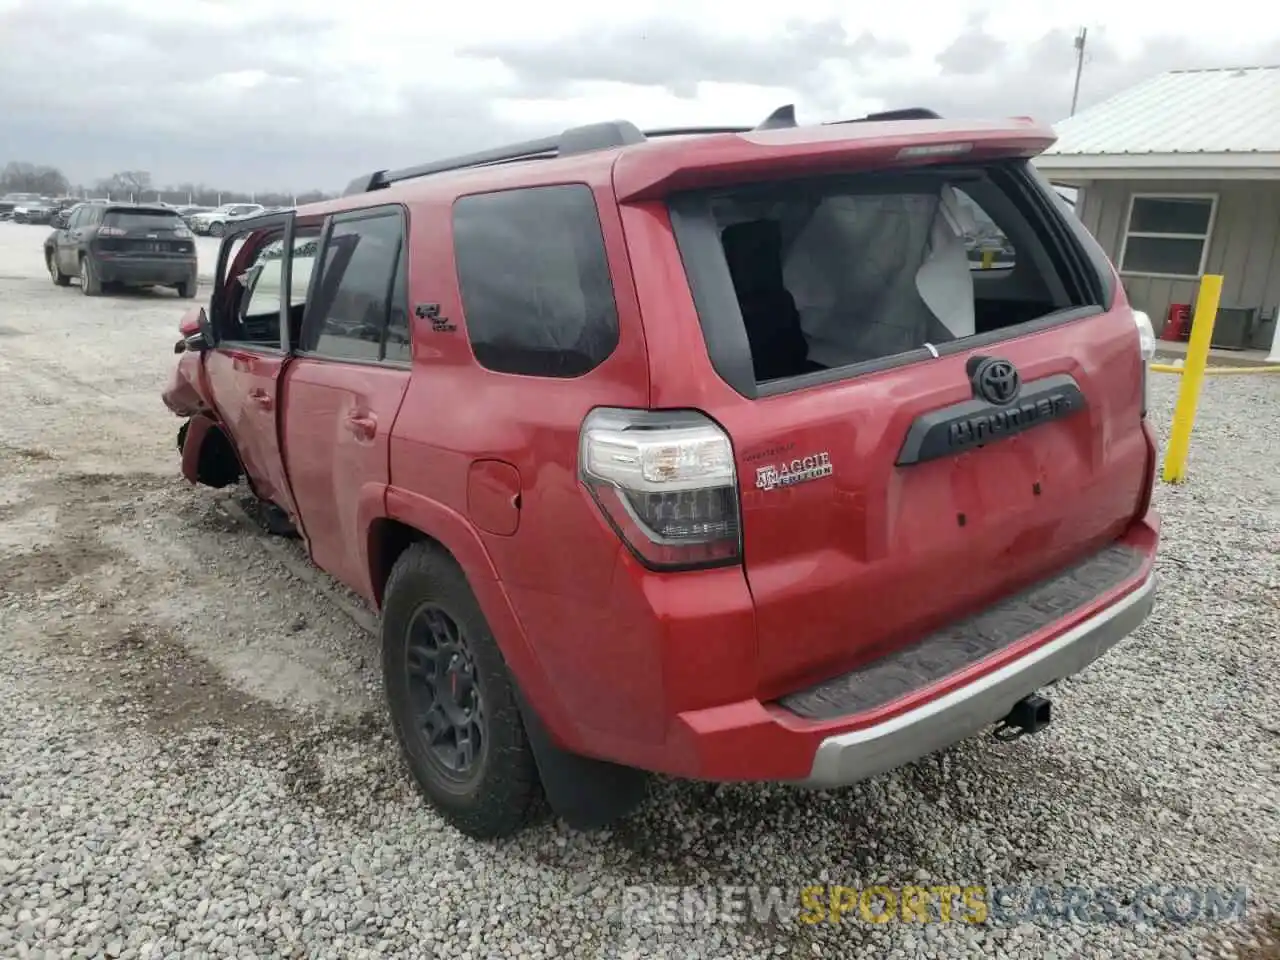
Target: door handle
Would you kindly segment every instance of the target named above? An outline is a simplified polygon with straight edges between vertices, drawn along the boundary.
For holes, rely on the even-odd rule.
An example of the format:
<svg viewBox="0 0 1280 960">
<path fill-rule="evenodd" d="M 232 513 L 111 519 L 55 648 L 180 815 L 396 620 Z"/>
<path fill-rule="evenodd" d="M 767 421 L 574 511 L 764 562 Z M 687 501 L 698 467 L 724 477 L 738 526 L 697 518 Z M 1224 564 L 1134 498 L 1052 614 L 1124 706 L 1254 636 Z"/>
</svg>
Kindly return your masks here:
<svg viewBox="0 0 1280 960">
<path fill-rule="evenodd" d="M 353 413 L 348 415 L 347 422 L 348 429 L 360 440 L 371 440 L 377 435 L 377 419 L 371 415 L 360 415 Z"/>
<path fill-rule="evenodd" d="M 273 401 L 270 395 L 265 391 L 259 388 L 255 388 L 249 392 L 249 397 L 252 402 L 261 409 L 265 411 L 271 410 L 273 406 Z"/>
</svg>

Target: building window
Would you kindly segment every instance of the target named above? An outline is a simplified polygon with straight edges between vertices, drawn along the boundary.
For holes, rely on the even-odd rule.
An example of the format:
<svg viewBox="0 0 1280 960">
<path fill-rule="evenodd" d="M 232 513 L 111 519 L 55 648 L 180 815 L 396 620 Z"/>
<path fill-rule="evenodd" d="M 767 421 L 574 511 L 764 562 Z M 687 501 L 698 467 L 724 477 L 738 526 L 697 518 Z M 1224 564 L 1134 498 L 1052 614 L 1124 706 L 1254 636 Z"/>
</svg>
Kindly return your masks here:
<svg viewBox="0 0 1280 960">
<path fill-rule="evenodd" d="M 1193 278 L 1202 275 L 1218 199 L 1212 195 L 1187 195 L 1165 196 L 1135 194 L 1131 198 L 1121 262 L 1121 273 L 1160 276 Z"/>
</svg>

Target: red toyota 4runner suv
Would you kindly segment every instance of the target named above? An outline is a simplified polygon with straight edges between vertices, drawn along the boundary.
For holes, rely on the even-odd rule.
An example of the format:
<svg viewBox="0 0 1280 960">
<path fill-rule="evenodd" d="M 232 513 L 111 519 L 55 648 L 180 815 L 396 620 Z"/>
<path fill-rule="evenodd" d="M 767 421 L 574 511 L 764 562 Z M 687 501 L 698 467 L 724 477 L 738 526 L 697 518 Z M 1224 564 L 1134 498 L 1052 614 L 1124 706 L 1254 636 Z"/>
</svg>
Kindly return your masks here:
<svg viewBox="0 0 1280 960">
<path fill-rule="evenodd" d="M 543 796 L 568 823 L 590 829 L 625 814 L 643 797 L 649 771 L 711 781 L 786 781 L 819 789 L 849 784 L 921 757 L 991 725 L 1001 738 L 1039 730 L 1050 718 L 1039 690 L 1085 667 L 1138 626 L 1152 607 L 1158 523 L 1150 504 L 1157 450 L 1146 416 L 1146 363 L 1155 348 L 1149 320 L 1129 307 L 1112 265 L 1031 162 L 1055 137 L 1027 120 L 951 123 L 920 109 L 804 127 L 783 107 L 757 128 L 642 131 L 623 121 L 585 126 L 542 140 L 358 179 L 342 198 L 228 225 L 210 305 L 183 318 L 177 371 L 164 400 L 178 416 L 185 477 L 218 488 L 243 480 L 324 569 L 379 609 L 390 715 L 416 783 L 450 822 L 476 837 L 509 834 L 527 822 Z"/>
</svg>

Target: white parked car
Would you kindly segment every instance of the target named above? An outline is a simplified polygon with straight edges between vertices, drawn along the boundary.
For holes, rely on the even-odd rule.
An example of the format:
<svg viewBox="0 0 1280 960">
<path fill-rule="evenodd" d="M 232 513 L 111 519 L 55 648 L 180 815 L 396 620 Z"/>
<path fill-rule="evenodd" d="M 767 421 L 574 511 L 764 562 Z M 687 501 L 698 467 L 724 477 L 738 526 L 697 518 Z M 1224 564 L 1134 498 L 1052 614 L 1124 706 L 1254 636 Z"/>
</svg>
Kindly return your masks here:
<svg viewBox="0 0 1280 960">
<path fill-rule="evenodd" d="M 193 232 L 218 237 L 223 235 L 227 223 L 260 215 L 267 211 L 263 205 L 254 203 L 233 203 L 220 206 L 213 210 L 191 215 L 187 220 Z"/>
</svg>

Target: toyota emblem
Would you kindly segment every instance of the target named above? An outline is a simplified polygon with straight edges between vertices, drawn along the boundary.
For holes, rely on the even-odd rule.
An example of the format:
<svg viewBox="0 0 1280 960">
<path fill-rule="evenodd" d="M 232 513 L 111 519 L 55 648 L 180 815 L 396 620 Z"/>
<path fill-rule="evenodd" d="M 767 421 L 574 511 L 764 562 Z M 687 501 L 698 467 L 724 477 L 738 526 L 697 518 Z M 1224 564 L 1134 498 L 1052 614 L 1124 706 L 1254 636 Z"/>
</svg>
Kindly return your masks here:
<svg viewBox="0 0 1280 960">
<path fill-rule="evenodd" d="M 976 394 L 982 399 L 992 404 L 1001 406 L 1011 403 L 1018 395 L 1020 388 L 1020 378 L 1016 368 L 1009 361 L 996 358 L 986 358 L 978 365 L 973 375 L 973 384 Z"/>
</svg>

